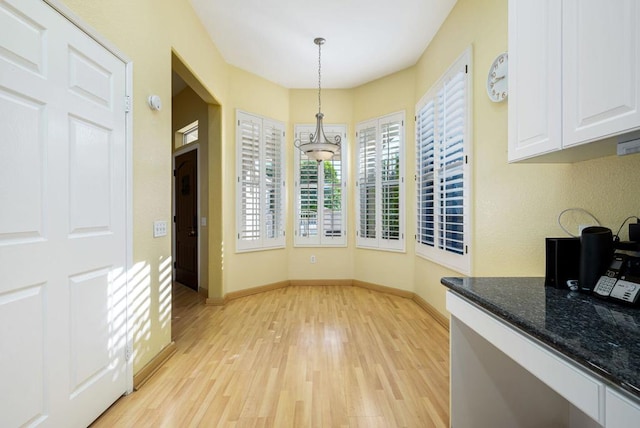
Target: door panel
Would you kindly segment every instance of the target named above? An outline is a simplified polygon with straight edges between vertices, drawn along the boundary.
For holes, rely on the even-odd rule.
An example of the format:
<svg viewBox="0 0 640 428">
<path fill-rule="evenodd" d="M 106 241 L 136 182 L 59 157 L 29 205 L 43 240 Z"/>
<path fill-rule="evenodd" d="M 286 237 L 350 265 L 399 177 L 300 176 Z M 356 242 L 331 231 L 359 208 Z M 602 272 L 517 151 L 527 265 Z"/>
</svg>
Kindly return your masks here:
<svg viewBox="0 0 640 428">
<path fill-rule="evenodd" d="M 21 202 L 16 204 L 4 204 L 0 212 L 0 243 L 19 242 L 43 238 L 43 207 L 44 171 L 43 171 L 45 124 L 44 116 L 46 111 L 44 104 L 0 87 L 0 116 L 6 125 L 15 124 L 11 126 L 2 126 L 4 140 L 2 150 L 5 158 L 13 161 L 4 163 L 0 169 L 0 198 Z"/>
<path fill-rule="evenodd" d="M 69 122 L 70 127 L 69 156 L 70 192 L 70 233 L 75 236 L 91 233 L 111 231 L 110 218 L 112 170 L 111 172 L 112 154 L 111 130 L 107 129 L 77 117 L 70 117 Z"/>
<path fill-rule="evenodd" d="M 0 28 L 4 28 L 0 36 L 0 44 L 4 49 L 0 51 L 0 56 L 13 63 L 37 74 L 44 75 L 45 53 L 45 32 L 46 28 L 40 25 L 26 14 L 6 2 L 2 2 L 0 6 Z M 36 20 L 42 19 L 44 13 L 36 11 L 34 13 Z"/>
<path fill-rule="evenodd" d="M 33 284 L 0 295 L 0 337 L 4 340 L 0 354 L 0 378 L 2 382 L 0 389 L 0 401 L 4 416 L 0 416 L 1 426 L 15 427 L 41 420 L 45 415 L 44 398 L 45 391 L 44 372 L 46 358 L 44 343 L 44 327 L 45 300 L 44 291 L 47 284 Z"/>
<path fill-rule="evenodd" d="M 175 162 L 175 195 L 176 217 L 175 229 L 176 243 L 176 253 L 175 257 L 176 265 L 176 281 L 198 291 L 198 232 L 199 228 L 197 207 L 198 197 L 197 164 L 197 150 L 192 150 L 176 157 Z"/>
<path fill-rule="evenodd" d="M 110 71 L 75 49 L 71 48 L 68 53 L 69 57 L 69 89 L 81 97 L 96 103 L 107 108 L 111 108 L 113 103 L 111 87 L 113 76 Z"/>
<path fill-rule="evenodd" d="M 40 0 L 0 0 L 0 133 L 3 137 L 0 148 L 0 340 L 3 350 L 0 354 L 0 426 L 38 425 L 76 427 L 86 426 L 127 390 L 125 353 L 126 331 L 126 211 L 125 64 Z"/>
<path fill-rule="evenodd" d="M 109 331 L 103 327 L 109 325 L 109 313 L 110 301 L 108 293 L 110 278 L 110 267 L 70 277 L 69 283 L 70 293 L 70 319 L 71 323 L 70 352 L 71 365 L 70 378 L 71 397 L 78 395 L 84 388 L 98 379 L 108 370 L 110 362 L 109 341 Z"/>
</svg>

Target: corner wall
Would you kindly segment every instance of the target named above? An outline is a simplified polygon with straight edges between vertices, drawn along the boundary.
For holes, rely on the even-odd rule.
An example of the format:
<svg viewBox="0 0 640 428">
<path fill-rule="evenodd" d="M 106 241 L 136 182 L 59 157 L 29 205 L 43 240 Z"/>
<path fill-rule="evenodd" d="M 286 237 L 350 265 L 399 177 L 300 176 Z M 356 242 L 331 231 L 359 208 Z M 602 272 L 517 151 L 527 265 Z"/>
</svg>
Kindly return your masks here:
<svg viewBox="0 0 640 428">
<path fill-rule="evenodd" d="M 294 147 L 294 124 L 308 124 L 315 125 L 315 115 L 318 110 L 317 90 L 305 89 L 291 89 L 290 94 L 290 123 L 287 129 L 287 169 L 289 198 L 287 205 L 288 216 L 287 241 L 289 249 L 288 260 L 288 279 L 297 280 L 332 279 L 354 279 L 353 259 L 354 233 L 353 219 L 355 218 L 355 207 L 354 203 L 355 187 L 354 169 L 355 143 L 353 121 L 353 108 L 354 98 L 352 89 L 322 89 L 322 110 L 325 115 L 324 126 L 334 124 L 347 126 L 347 138 L 342 143 L 341 153 L 345 158 L 349 169 L 347 187 L 348 200 L 347 209 L 347 247 L 330 248 L 308 247 L 294 247 L 295 200 L 294 181 L 294 158 L 299 150 Z M 316 263 L 310 263 L 311 254 L 316 257 Z"/>
<path fill-rule="evenodd" d="M 236 252 L 236 133 L 236 109 L 241 110 L 283 122 L 288 129 L 290 109 L 289 104 L 289 90 L 238 68 L 229 65 L 229 78 L 227 85 L 229 100 L 224 112 L 223 123 L 226 130 L 224 143 L 225 147 L 223 158 L 223 188 L 222 215 L 224 220 L 223 227 L 223 295 L 241 290 L 288 280 L 288 252 L 292 239 L 287 236 L 287 248 L 240 253 Z"/>
<path fill-rule="evenodd" d="M 602 224 L 615 232 L 627 216 L 640 214 L 640 198 L 632 197 L 633 190 L 640 187 L 640 156 L 610 157 L 570 164 L 507 164 L 507 103 L 491 103 L 486 94 L 485 85 L 487 73 L 494 57 L 508 49 L 507 30 L 507 0 L 459 0 L 443 25 L 416 65 L 416 91 L 413 103 L 418 101 L 462 51 L 469 45 L 473 46 L 473 149 L 472 157 L 473 179 L 473 233 L 471 247 L 473 253 L 472 276 L 544 276 L 544 238 L 554 236 L 566 236 L 557 223 L 558 214 L 566 208 L 580 207 L 592 212 Z M 416 258 L 415 281 L 415 292 L 446 315 L 445 290 L 439 283 L 441 276 L 461 276 L 456 273 L 421 258 Z M 577 223 L 569 218 L 569 225 L 576 227 Z"/>
<path fill-rule="evenodd" d="M 415 66 L 358 87 L 354 89 L 354 128 L 357 123 L 396 112 L 405 112 L 404 130 L 405 134 L 405 213 L 404 219 L 405 251 L 395 252 L 355 248 L 355 234 L 353 234 L 352 246 L 354 253 L 354 279 L 366 282 L 407 291 L 414 291 L 415 248 L 414 244 L 415 226 L 415 182 L 413 178 L 415 173 L 415 150 L 414 146 L 415 124 L 415 104 L 413 100 L 415 92 Z M 354 142 L 353 159 L 356 160 L 356 142 Z M 354 214 L 351 224 L 354 231 L 356 227 Z M 357 203 L 357 193 L 352 202 Z M 354 169 L 357 162 L 352 162 Z"/>
</svg>

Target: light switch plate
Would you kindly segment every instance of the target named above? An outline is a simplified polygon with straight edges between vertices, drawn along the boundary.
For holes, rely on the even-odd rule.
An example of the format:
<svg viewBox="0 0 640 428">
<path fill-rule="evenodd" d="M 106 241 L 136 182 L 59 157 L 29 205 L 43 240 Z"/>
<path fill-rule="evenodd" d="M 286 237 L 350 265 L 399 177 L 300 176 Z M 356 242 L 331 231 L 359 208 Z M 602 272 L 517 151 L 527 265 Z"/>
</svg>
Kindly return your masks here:
<svg viewBox="0 0 640 428">
<path fill-rule="evenodd" d="M 166 236 L 167 234 L 167 222 L 165 221 L 155 221 L 154 224 L 153 236 L 156 237 Z"/>
</svg>

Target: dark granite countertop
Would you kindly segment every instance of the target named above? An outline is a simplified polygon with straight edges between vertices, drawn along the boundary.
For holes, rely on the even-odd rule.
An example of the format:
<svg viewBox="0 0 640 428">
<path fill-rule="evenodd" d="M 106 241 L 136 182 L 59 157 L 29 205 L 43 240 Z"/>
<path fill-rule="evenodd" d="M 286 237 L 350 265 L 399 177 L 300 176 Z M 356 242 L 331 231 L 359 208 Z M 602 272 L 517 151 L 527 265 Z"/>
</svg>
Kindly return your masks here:
<svg viewBox="0 0 640 428">
<path fill-rule="evenodd" d="M 442 278 L 442 284 L 511 325 L 532 336 L 576 363 L 604 378 L 640 399 L 640 309 L 600 299 L 592 295 L 544 286 L 544 278 L 506 277 L 502 278 Z"/>
</svg>

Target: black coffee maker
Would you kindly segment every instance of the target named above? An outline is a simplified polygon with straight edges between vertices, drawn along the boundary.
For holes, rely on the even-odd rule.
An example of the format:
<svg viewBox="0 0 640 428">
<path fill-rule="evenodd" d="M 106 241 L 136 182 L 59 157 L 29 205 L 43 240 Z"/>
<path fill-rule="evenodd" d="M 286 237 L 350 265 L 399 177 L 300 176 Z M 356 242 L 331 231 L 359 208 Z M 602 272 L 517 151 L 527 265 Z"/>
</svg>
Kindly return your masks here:
<svg viewBox="0 0 640 428">
<path fill-rule="evenodd" d="M 598 280 L 606 271 L 612 260 L 614 249 L 612 231 L 606 227 L 596 226 L 592 226 L 583 229 L 580 238 L 580 257 L 578 286 L 580 291 L 591 292 Z"/>
</svg>

